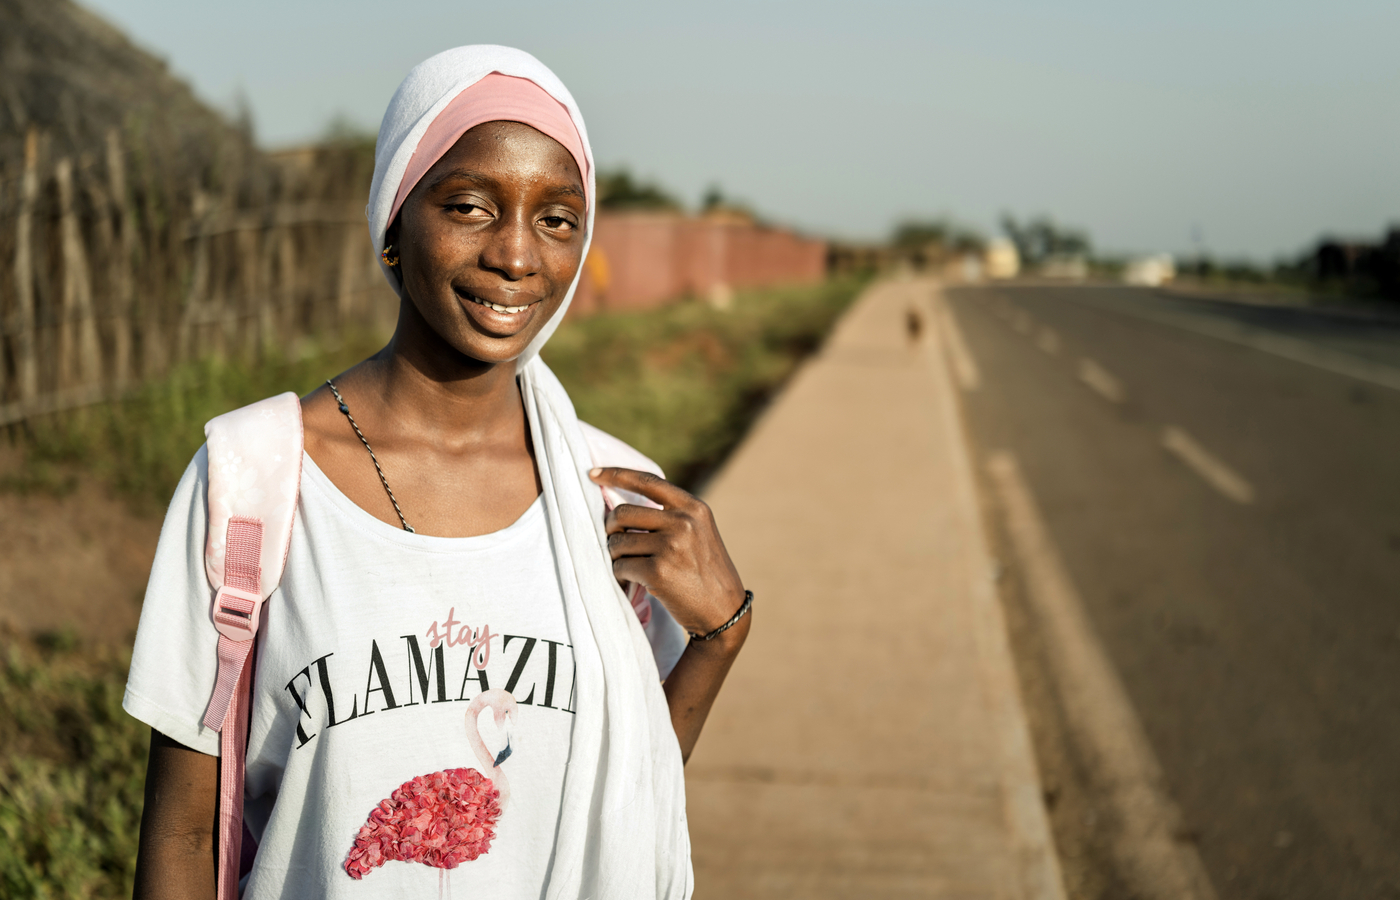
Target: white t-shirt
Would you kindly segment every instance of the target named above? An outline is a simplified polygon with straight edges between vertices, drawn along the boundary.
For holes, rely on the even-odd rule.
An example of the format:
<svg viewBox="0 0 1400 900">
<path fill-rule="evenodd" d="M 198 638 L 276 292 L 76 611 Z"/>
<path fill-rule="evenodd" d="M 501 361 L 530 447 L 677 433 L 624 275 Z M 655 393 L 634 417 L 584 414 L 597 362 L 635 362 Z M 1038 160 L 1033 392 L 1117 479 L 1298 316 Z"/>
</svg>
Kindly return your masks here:
<svg viewBox="0 0 1400 900">
<path fill-rule="evenodd" d="M 554 843 L 576 709 L 591 700 L 574 692 L 574 662 L 545 512 L 539 498 L 511 527 L 470 539 L 414 535 L 378 520 L 353 503 L 304 455 L 299 504 L 282 583 L 264 605 L 255 669 L 245 788 L 245 821 L 260 847 L 243 895 L 248 900 L 277 897 L 439 897 L 446 886 L 462 897 L 540 898 Z M 210 619 L 211 590 L 205 576 L 207 454 L 202 448 L 181 480 L 167 514 L 142 612 L 123 706 L 130 714 L 186 746 L 217 756 L 219 735 L 200 724 L 216 681 L 218 636 Z M 685 646 L 685 632 L 655 603 L 646 627 L 664 678 Z M 432 833 L 433 811 L 454 808 L 452 831 Z M 416 861 L 401 859 L 416 842 L 424 847 Z M 449 858 L 458 864 L 449 871 L 428 863 Z"/>
</svg>

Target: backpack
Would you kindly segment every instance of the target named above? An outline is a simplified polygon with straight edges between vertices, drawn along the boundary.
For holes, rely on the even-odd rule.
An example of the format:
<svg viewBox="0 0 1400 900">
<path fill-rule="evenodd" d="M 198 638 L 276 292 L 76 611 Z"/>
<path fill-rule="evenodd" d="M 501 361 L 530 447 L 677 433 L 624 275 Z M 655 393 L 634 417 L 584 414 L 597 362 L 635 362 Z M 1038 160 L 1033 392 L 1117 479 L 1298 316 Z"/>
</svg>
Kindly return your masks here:
<svg viewBox="0 0 1400 900">
<path fill-rule="evenodd" d="M 216 417 L 205 425 L 208 453 L 208 532 L 205 555 L 206 574 L 214 594 L 210 617 L 218 633 L 218 677 L 202 723 L 220 734 L 220 794 L 217 836 L 219 851 L 217 897 L 221 900 L 238 900 L 240 878 L 251 870 L 257 844 L 243 822 L 243 796 L 254 654 L 263 604 L 280 583 L 286 561 L 298 499 L 303 449 L 301 409 L 297 394 L 287 392 Z M 634 468 L 665 477 L 658 465 L 628 445 L 580 421 L 593 465 Z M 626 585 L 625 593 L 642 626 L 652 619 L 652 598 L 641 585 Z M 605 512 L 625 503 L 660 508 L 655 502 L 631 492 L 602 487 Z"/>
</svg>

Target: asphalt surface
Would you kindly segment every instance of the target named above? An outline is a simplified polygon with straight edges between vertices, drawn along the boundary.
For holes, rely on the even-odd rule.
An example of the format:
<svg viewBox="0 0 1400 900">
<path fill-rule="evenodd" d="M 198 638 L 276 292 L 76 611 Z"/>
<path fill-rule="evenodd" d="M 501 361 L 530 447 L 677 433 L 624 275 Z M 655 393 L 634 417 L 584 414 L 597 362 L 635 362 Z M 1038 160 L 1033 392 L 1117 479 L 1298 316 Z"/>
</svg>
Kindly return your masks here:
<svg viewBox="0 0 1400 900">
<path fill-rule="evenodd" d="M 1005 449 L 1016 457 L 1101 641 L 1140 718 L 1218 894 L 1227 898 L 1400 898 L 1400 325 L 1335 316 L 1173 297 L 1143 288 L 998 286 L 951 289 L 947 298 L 981 378 L 963 398 L 977 457 Z M 1111 874 L 1095 882 L 1105 897 L 1114 894 Z"/>
</svg>

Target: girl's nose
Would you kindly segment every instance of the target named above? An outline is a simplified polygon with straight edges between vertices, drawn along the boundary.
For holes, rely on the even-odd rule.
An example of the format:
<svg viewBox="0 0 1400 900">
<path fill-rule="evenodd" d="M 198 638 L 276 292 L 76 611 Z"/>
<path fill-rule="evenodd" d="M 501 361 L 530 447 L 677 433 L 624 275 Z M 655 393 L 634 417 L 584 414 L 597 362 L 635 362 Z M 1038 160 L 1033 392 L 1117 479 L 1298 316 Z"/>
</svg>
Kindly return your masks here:
<svg viewBox="0 0 1400 900">
<path fill-rule="evenodd" d="M 538 239 L 529 223 L 513 217 L 503 221 L 495 228 L 482 251 L 480 259 L 485 267 L 497 272 L 510 281 L 519 281 L 537 272 L 539 267 Z"/>
</svg>

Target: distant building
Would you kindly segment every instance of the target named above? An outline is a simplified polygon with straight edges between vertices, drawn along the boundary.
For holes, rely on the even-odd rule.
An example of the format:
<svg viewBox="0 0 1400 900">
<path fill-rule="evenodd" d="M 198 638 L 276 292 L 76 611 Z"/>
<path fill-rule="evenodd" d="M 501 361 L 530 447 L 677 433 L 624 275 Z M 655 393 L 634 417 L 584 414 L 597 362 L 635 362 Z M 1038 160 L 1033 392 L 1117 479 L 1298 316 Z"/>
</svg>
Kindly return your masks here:
<svg viewBox="0 0 1400 900">
<path fill-rule="evenodd" d="M 1176 267 L 1173 257 L 1167 254 L 1159 254 L 1151 256 L 1141 257 L 1130 260 L 1124 268 L 1123 279 L 1125 283 L 1138 286 L 1157 287 L 1174 279 L 1176 274 Z"/>
<path fill-rule="evenodd" d="M 1046 257 L 1037 268 L 1037 274 L 1045 278 L 1075 281 L 1082 281 L 1086 279 L 1089 271 L 1088 262 L 1085 256 L 1081 254 L 1057 254 Z"/>
<path fill-rule="evenodd" d="M 685 297 L 701 298 L 722 309 L 731 304 L 735 291 L 784 284 L 811 284 L 821 282 L 827 275 L 828 248 L 825 241 L 754 223 L 751 217 L 730 211 L 696 217 L 661 211 L 599 212 L 595 220 L 592 241 L 571 311 L 575 316 L 603 310 L 647 309 Z"/>
<path fill-rule="evenodd" d="M 993 238 L 987 242 L 984 252 L 984 270 L 987 277 L 993 279 L 1007 279 L 1014 278 L 1020 273 L 1021 261 L 1015 244 L 1004 238 Z"/>
</svg>

